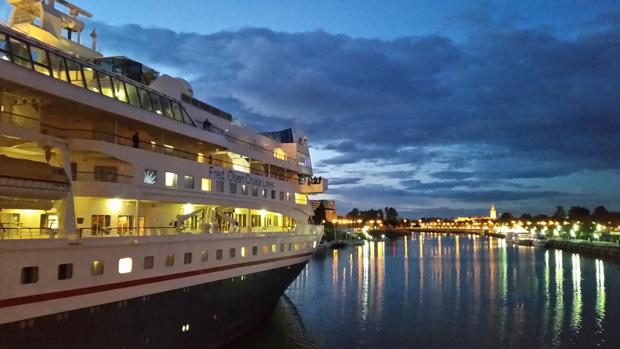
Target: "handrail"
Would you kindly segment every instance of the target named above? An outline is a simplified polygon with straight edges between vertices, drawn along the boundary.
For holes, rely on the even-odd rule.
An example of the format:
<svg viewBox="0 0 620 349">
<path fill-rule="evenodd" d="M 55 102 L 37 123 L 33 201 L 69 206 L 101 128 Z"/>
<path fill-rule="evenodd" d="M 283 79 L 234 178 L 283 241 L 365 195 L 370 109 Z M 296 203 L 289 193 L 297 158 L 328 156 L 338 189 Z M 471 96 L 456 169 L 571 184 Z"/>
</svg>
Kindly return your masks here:
<svg viewBox="0 0 620 349">
<path fill-rule="evenodd" d="M 54 47 L 39 41 L 5 26 L 0 26 L 0 35 L 5 36 L 8 44 L 4 48 L 0 46 L 0 54 L 6 55 L 6 61 L 42 74 L 51 78 L 65 82 L 105 96 L 172 119 L 196 128 L 195 123 L 184 109 L 180 100 L 166 95 L 143 84 L 120 74 L 105 69 L 84 59 L 60 50 Z M 86 83 L 84 68 L 90 69 L 98 73 L 93 75 L 92 86 Z M 24 44 L 27 52 L 13 53 L 12 41 Z M 138 100 L 133 100 L 127 90 L 126 84 L 134 87 Z M 32 46 L 44 51 L 45 55 L 38 55 L 36 60 L 31 53 Z M 105 80 L 109 84 L 112 94 L 110 95 L 104 93 L 101 82 Z M 144 105 L 140 89 L 148 94 L 148 107 Z M 158 108 L 152 108 L 153 94 L 164 100 L 157 100 Z M 80 65 L 76 71 L 70 70 L 68 62 Z M 121 84 L 116 85 L 116 81 L 105 79 L 101 80 L 100 75 L 118 80 Z M 54 64 L 50 58 L 61 58 L 61 61 Z M 162 103 L 165 99 L 169 110 Z M 75 80 L 70 72 L 74 72 Z M 62 77 L 57 77 L 54 73 L 58 74 Z M 58 72 L 54 71 L 58 67 Z M 120 96 L 124 96 L 124 101 Z M 175 105 L 179 107 L 177 111 Z"/>
<path fill-rule="evenodd" d="M 252 227 L 240 228 L 235 231 L 200 232 L 187 229 L 170 226 L 155 226 L 153 227 L 104 227 L 96 228 L 90 227 L 78 228 L 78 238 L 108 238 L 128 236 L 153 236 L 190 235 L 225 235 L 233 233 L 247 234 L 254 233 L 289 233 L 295 231 L 295 227 Z M 0 225 L 0 240 L 39 239 L 43 238 L 48 239 L 66 237 L 66 234 L 61 234 L 57 228 L 25 227 L 8 227 Z"/>
<path fill-rule="evenodd" d="M 61 128 L 47 124 L 41 123 L 39 119 L 6 111 L 0 112 L 0 122 L 5 120 L 9 123 L 21 126 L 29 126 L 26 124 L 31 123 L 30 127 L 39 127 L 42 133 L 61 138 L 69 138 L 93 140 L 104 141 L 110 143 L 132 147 L 181 158 L 188 160 L 197 161 L 200 157 L 207 163 L 231 169 L 233 165 L 248 169 L 250 173 L 277 180 L 290 183 L 298 184 L 298 180 L 294 179 L 287 179 L 283 176 L 257 169 L 250 166 L 235 164 L 229 161 L 213 158 L 213 154 L 208 154 L 196 153 L 176 148 L 169 148 L 164 145 L 148 141 L 139 140 L 139 146 L 135 147 L 134 141 L 132 138 L 104 131 L 66 128 Z M 3 118 L 3 113 L 9 118 Z M 13 120 L 14 117 L 20 121 Z"/>
<path fill-rule="evenodd" d="M 92 180 L 99 182 L 121 183 L 128 184 L 132 184 L 134 176 L 133 175 L 129 175 L 117 173 L 105 173 L 91 172 L 77 171 L 75 174 L 75 180 L 80 181 Z"/>
<path fill-rule="evenodd" d="M 36 227 L 38 228 L 28 227 L 9 227 L 0 225 L 0 240 L 26 239 L 47 238 L 56 238 L 61 236 L 58 231 L 58 229 L 46 228 Z"/>
</svg>

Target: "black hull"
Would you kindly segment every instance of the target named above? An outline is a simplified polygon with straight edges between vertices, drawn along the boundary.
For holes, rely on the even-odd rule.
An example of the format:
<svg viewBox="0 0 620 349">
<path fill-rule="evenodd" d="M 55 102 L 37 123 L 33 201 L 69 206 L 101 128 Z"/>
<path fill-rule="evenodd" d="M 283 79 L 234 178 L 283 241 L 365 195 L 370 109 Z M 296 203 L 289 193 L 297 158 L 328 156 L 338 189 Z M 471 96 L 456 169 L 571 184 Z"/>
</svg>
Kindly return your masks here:
<svg viewBox="0 0 620 349">
<path fill-rule="evenodd" d="M 305 262 L 296 265 L 218 281 L 157 294 L 37 318 L 30 320 L 0 325 L 0 348 L 158 348 L 214 348 L 229 342 L 254 326 L 272 311 L 279 297 L 305 266 Z"/>
</svg>

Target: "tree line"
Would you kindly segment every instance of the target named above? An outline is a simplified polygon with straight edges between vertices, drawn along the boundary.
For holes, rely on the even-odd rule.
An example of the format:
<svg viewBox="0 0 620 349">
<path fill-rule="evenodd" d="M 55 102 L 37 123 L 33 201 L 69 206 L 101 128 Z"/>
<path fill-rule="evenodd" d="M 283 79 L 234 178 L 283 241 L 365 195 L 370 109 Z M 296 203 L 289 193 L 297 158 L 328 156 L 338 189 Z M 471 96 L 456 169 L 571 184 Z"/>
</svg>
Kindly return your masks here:
<svg viewBox="0 0 620 349">
<path fill-rule="evenodd" d="M 539 221 L 550 220 L 555 220 L 559 221 L 564 220 L 572 221 L 589 222 L 610 223 L 615 225 L 620 223 L 620 212 L 611 212 L 604 206 L 597 206 L 592 212 L 587 208 L 579 206 L 573 206 L 566 212 L 563 206 L 557 206 L 553 214 L 549 216 L 544 214 L 533 215 L 528 213 L 525 213 L 518 217 L 514 216 L 509 212 L 502 213 L 498 220 L 501 222 L 508 222 L 514 220 Z"/>
<path fill-rule="evenodd" d="M 394 226 L 399 223 L 399 218 L 397 210 L 392 207 L 386 207 L 383 209 L 360 210 L 356 207 L 344 216 L 348 219 L 355 220 L 362 219 L 363 221 L 376 220 L 381 220 L 384 224 Z M 315 224 L 319 224 L 325 222 L 326 219 L 325 208 L 322 202 L 315 210 L 313 220 Z"/>
<path fill-rule="evenodd" d="M 393 226 L 399 224 L 399 217 L 398 213 L 396 209 L 392 207 L 385 207 L 384 209 L 380 209 L 360 210 L 355 208 L 345 215 L 346 218 L 354 220 L 361 219 L 365 221 L 374 220 L 379 220 L 383 221 L 387 225 L 391 225 Z"/>
</svg>

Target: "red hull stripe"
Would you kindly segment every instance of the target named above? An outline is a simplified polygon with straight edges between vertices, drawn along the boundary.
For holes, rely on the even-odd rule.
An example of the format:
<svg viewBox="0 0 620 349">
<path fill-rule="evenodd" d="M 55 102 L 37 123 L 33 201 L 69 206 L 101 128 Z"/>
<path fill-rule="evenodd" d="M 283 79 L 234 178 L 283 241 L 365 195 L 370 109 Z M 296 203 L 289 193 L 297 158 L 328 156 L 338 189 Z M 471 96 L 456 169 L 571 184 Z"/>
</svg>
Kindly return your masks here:
<svg viewBox="0 0 620 349">
<path fill-rule="evenodd" d="M 189 277 L 223 271 L 233 269 L 268 263 L 285 260 L 304 257 L 312 255 L 312 252 L 297 255 L 274 258 L 269 259 L 215 267 L 192 271 L 178 273 L 121 282 L 68 290 L 47 293 L 1 300 L 0 301 L 0 308 L 52 300 L 83 295 L 137 286 L 176 279 Z"/>
</svg>

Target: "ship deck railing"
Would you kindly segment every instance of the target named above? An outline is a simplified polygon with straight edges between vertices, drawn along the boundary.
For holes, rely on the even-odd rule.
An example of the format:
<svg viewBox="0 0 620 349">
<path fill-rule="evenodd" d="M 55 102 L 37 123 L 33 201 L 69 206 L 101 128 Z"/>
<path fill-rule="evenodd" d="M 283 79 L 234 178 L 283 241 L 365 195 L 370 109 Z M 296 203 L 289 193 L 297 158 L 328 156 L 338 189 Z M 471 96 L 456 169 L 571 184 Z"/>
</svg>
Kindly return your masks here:
<svg viewBox="0 0 620 349">
<path fill-rule="evenodd" d="M 220 166 L 231 170 L 233 166 L 245 168 L 249 173 L 281 181 L 299 184 L 299 180 L 294 178 L 287 178 L 280 174 L 266 172 L 249 166 L 234 164 L 232 162 L 214 158 L 213 155 L 189 151 L 175 147 L 166 146 L 153 141 L 139 140 L 137 147 L 132 138 L 126 136 L 103 131 L 86 129 L 68 128 L 61 128 L 43 123 L 39 119 L 6 111 L 0 111 L 0 123 L 6 123 L 30 129 L 39 131 L 43 134 L 65 139 L 81 139 L 102 141 L 106 142 L 140 149 L 176 157 L 188 160 Z"/>
<path fill-rule="evenodd" d="M 165 117 L 185 124 L 191 127 L 199 127 L 188 114 L 182 104 L 188 102 L 179 100 L 156 91 L 141 83 L 125 76 L 105 69 L 100 66 L 35 40 L 21 33 L 0 24 L 0 60 L 6 61 L 49 77 L 118 101 L 151 112 L 159 117 Z M 220 128 L 214 125 L 209 125 L 205 130 L 224 136 L 227 141 L 242 145 L 252 150 L 272 154 L 274 149 L 268 149 L 252 142 L 235 137 L 228 130 Z M 299 166 L 296 158 L 287 156 L 286 159 L 279 159 Z M 222 117 L 217 111 L 227 114 L 212 106 L 209 110 L 211 114 Z"/>
<path fill-rule="evenodd" d="M 111 172 L 89 172 L 79 171 L 72 175 L 72 180 L 77 181 L 89 181 L 106 182 L 115 183 L 132 184 L 134 176 L 119 173 Z"/>
<path fill-rule="evenodd" d="M 44 228 L 36 227 L 38 228 L 24 227 L 6 227 L 0 226 L 0 240 L 42 239 L 50 239 L 60 237 L 58 229 L 48 228 Z"/>
<path fill-rule="evenodd" d="M 89 228 L 79 228 L 77 234 L 77 239 L 98 238 L 137 237 L 146 236 L 162 236 L 185 235 L 208 235 L 243 234 L 248 234 L 291 233 L 295 231 L 295 227 L 258 227 L 238 228 L 231 231 L 230 230 L 200 231 L 196 229 L 184 228 L 179 228 L 171 226 L 164 226 L 160 227 L 111 227 Z M 46 239 L 63 238 L 67 236 L 60 232 L 58 228 L 22 227 L 10 227 L 0 226 L 0 240 L 13 240 Z"/>
</svg>

